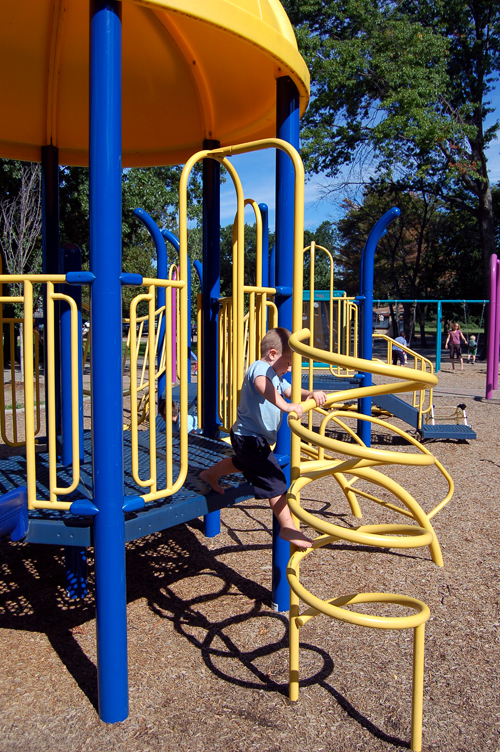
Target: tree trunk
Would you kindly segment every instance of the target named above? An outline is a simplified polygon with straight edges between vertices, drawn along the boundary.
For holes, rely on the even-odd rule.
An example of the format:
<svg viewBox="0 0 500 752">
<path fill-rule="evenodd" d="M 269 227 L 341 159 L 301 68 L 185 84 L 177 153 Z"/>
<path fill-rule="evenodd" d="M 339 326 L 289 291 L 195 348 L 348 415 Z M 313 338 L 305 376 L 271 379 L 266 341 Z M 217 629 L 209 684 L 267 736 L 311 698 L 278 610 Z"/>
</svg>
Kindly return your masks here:
<svg viewBox="0 0 500 752">
<path fill-rule="evenodd" d="M 488 181 L 484 181 L 478 195 L 479 203 L 479 215 L 480 233 L 482 248 L 482 265 L 483 287 L 483 294 L 485 299 L 489 299 L 489 285 L 490 257 L 496 251 L 495 230 L 493 208 L 493 201 L 491 188 Z"/>
<path fill-rule="evenodd" d="M 398 323 L 393 303 L 389 304 L 390 308 L 390 316 L 392 324 L 392 335 L 391 333 L 392 338 L 393 338 L 397 337 L 399 333 L 398 328 Z"/>
<path fill-rule="evenodd" d="M 418 304 L 418 313 L 420 333 L 420 345 L 423 349 L 427 347 L 425 327 L 425 322 L 428 308 L 427 304 Z"/>
</svg>

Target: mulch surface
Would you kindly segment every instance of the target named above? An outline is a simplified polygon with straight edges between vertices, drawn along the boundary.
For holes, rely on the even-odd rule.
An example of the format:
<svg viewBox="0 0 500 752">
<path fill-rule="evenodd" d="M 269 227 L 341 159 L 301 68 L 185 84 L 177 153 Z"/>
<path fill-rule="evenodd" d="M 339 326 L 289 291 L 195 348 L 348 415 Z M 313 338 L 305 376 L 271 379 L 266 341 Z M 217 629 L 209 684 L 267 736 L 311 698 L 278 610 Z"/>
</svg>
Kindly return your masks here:
<svg viewBox="0 0 500 752">
<path fill-rule="evenodd" d="M 318 616 L 301 629 L 301 689 L 298 703 L 288 701 L 287 615 L 271 609 L 271 514 L 266 503 L 252 500 L 222 512 L 222 532 L 217 538 L 204 539 L 201 520 L 127 544 L 127 561 L 130 715 L 125 721 L 107 726 L 97 714 L 97 680 L 92 555 L 90 550 L 90 593 L 84 601 L 69 601 L 64 590 L 64 550 L 3 541 L 0 545 L 0 752 L 138 750 L 276 752 L 366 750 L 372 752 L 407 749 L 410 736 L 412 631 L 367 630 Z M 338 543 L 307 558 L 301 569 L 304 584 L 319 597 L 328 598 L 349 592 L 384 591 L 412 595 L 428 603 L 432 614 L 426 628 L 423 749 L 459 752 L 500 750 L 499 681 L 499 441 L 500 399 L 484 402 L 485 366 L 479 363 L 452 374 L 445 362 L 435 400 L 436 405 L 467 404 L 467 415 L 479 438 L 473 442 L 441 441 L 427 445 L 456 481 L 454 498 L 432 522 L 444 553 L 444 568 L 434 565 L 427 549 L 383 550 Z M 302 498 L 305 508 L 348 527 L 357 524 L 336 484 L 329 478 L 308 487 Z M 386 471 L 408 489 L 427 512 L 446 494 L 446 483 L 435 468 L 411 469 L 392 467 Z M 395 515 L 362 498 L 363 523 L 395 521 Z M 407 446 L 391 445 L 387 434 L 377 429 L 374 440 L 395 451 L 412 451 Z"/>
</svg>

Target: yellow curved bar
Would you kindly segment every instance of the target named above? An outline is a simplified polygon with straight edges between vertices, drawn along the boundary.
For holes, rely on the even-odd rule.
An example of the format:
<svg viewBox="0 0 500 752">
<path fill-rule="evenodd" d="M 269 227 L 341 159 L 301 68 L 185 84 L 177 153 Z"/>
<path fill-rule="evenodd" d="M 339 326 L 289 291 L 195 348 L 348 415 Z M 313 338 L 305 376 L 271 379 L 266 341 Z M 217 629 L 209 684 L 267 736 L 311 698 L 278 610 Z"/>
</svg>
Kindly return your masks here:
<svg viewBox="0 0 500 752">
<path fill-rule="evenodd" d="M 375 416 L 356 416 L 362 419 L 390 430 L 394 433 L 404 438 L 421 452 L 430 456 L 433 458 L 433 463 L 443 476 L 448 484 L 448 491 L 445 497 L 432 511 L 427 514 L 427 518 L 430 520 L 449 502 L 453 495 L 454 491 L 454 483 L 452 478 L 439 460 L 431 454 L 431 452 L 413 436 L 402 429 Z M 339 410 L 327 415 L 323 420 L 320 427 L 320 435 L 323 435 L 326 425 L 329 420 L 336 420 L 338 416 L 352 417 L 351 413 Z M 387 503 L 377 499 L 372 499 L 391 509 L 404 513 L 404 511 Z M 342 426 L 352 435 L 351 429 L 346 425 L 342 423 Z M 356 490 L 356 492 L 369 498 L 372 498 L 364 492 Z M 356 435 L 354 438 L 359 439 Z"/>
<path fill-rule="evenodd" d="M 430 545 L 434 539 L 434 535 L 432 529 L 408 525 L 370 525 L 357 528 L 346 528 L 321 519 L 303 509 L 300 505 L 299 496 L 300 490 L 311 482 L 332 473 L 332 467 L 318 473 L 314 473 L 312 477 L 304 475 L 292 484 L 287 496 L 287 501 L 294 515 L 315 529 L 325 534 L 335 536 L 354 543 L 386 548 L 399 548 L 406 549 Z"/>
<path fill-rule="evenodd" d="M 313 338 L 310 330 L 300 328 L 301 301 L 300 286 L 294 284 L 294 320 L 298 326 L 290 338 L 290 346 L 299 363 L 306 357 L 310 363 L 318 361 L 390 377 L 397 382 L 358 388 L 329 395 L 325 403 L 317 412 L 321 417 L 319 430 L 312 430 L 312 422 L 309 414 L 308 426 L 302 425 L 296 413 L 289 413 L 288 421 L 292 434 L 291 483 L 287 496 L 288 506 L 297 525 L 302 521 L 321 534 L 308 549 L 294 549 L 287 570 L 287 576 L 290 587 L 290 699 L 298 700 L 299 678 L 299 630 L 312 618 L 321 614 L 355 625 L 383 629 L 414 629 L 414 637 L 411 749 L 421 751 L 424 644 L 424 626 L 430 615 L 429 609 L 423 602 L 405 595 L 380 593 L 356 593 L 324 600 L 311 593 L 301 584 L 299 572 L 302 559 L 331 542 L 340 540 L 381 548 L 412 549 L 428 545 L 433 561 L 439 565 L 443 564 L 441 551 L 430 520 L 449 500 L 453 493 L 453 483 L 450 476 L 426 447 L 400 429 L 377 417 L 365 416 L 354 410 L 343 409 L 343 401 L 381 394 L 410 392 L 414 394 L 437 385 L 437 379 L 424 362 L 422 368 L 409 369 L 321 350 L 303 342 Z M 348 529 L 316 516 L 301 507 L 300 494 L 304 486 L 331 475 L 338 483 L 350 504 L 354 515 L 360 516 L 358 495 L 414 520 L 416 524 L 364 525 Z M 391 464 L 422 467 L 435 465 L 448 483 L 448 494 L 428 515 L 402 486 L 375 468 L 381 465 L 384 469 Z M 394 452 L 366 446 L 345 421 L 354 417 L 388 429 L 400 436 L 404 436 L 418 453 Z M 345 608 L 356 604 L 374 602 L 402 605 L 416 612 L 408 616 L 391 617 L 362 613 Z M 397 506 L 353 486 L 357 480 L 366 481 L 391 493 L 403 506 Z M 333 422 L 342 428 L 353 441 L 349 443 L 326 436 L 326 427 Z M 295 367 L 295 360 L 292 369 L 292 401 L 300 401 L 301 369 Z M 315 399 L 302 403 L 303 414 L 316 410 Z M 309 607 L 301 614 L 299 609 L 300 599 Z"/>
<path fill-rule="evenodd" d="M 296 552 L 291 558 L 287 568 L 287 578 L 292 589 L 315 613 L 306 612 L 298 618 L 298 626 L 303 626 L 314 614 L 324 614 L 332 618 L 360 626 L 383 629 L 404 629 L 416 627 L 426 622 L 430 617 L 430 611 L 427 605 L 420 600 L 399 594 L 377 593 L 368 593 L 350 594 L 325 601 L 310 593 L 300 582 L 297 570 L 300 561 L 309 553 L 326 544 L 333 542 L 332 537 L 328 537 L 321 541 L 321 546 Z M 413 609 L 417 612 L 411 615 L 394 617 L 371 615 L 348 610 L 341 607 L 348 605 L 352 605 L 357 603 L 389 603 L 406 606 Z"/>
</svg>

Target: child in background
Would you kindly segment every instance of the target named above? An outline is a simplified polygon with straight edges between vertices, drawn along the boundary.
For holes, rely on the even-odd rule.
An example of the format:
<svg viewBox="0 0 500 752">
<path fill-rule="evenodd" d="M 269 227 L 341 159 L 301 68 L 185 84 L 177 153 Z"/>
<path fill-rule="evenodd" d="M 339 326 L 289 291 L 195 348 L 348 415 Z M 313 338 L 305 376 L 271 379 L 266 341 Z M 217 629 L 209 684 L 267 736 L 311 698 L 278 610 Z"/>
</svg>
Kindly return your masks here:
<svg viewBox="0 0 500 752">
<path fill-rule="evenodd" d="M 181 429 L 179 417 L 179 409 L 177 404 L 172 400 L 172 420 L 173 434 L 179 434 Z M 188 414 L 187 417 L 187 433 L 192 433 L 196 434 L 201 433 L 201 429 L 198 428 L 197 416 Z M 163 393 L 163 395 L 159 398 L 158 407 L 158 411 L 164 422 L 166 422 L 166 401 Z"/>
<path fill-rule="evenodd" d="M 462 339 L 465 345 L 467 342 L 460 329 L 458 322 L 455 322 L 448 334 L 445 345 L 445 350 L 450 342 L 450 357 L 452 365 L 452 370 L 455 370 L 454 361 L 455 354 L 460 362 L 460 368 L 463 372 L 463 360 L 461 348 L 461 341 Z"/>
<path fill-rule="evenodd" d="M 474 364 L 476 359 L 478 344 L 474 335 L 471 335 L 469 339 L 468 348 L 468 363 L 472 362 Z"/>
<path fill-rule="evenodd" d="M 397 366 L 399 362 L 401 366 L 405 366 L 406 359 L 405 354 L 401 347 L 396 346 L 398 345 L 393 345 L 392 350 L 392 364 Z M 406 347 L 407 345 L 407 341 L 405 337 L 405 333 L 401 332 L 399 336 L 395 338 L 395 342 Z"/>
<path fill-rule="evenodd" d="M 288 342 L 291 333 L 283 328 L 276 328 L 269 331 L 261 341 L 261 358 L 250 366 L 244 378 L 236 420 L 231 430 L 231 442 L 235 455 L 224 459 L 200 473 L 200 478 L 221 495 L 225 491 L 218 483 L 219 477 L 237 472 L 241 472 L 254 489 L 255 499 L 268 499 L 273 512 L 280 525 L 280 537 L 301 548 L 311 547 L 311 541 L 296 527 L 287 504 L 286 496 L 288 487 L 285 476 L 270 446 L 275 444 L 283 413 L 296 412 L 299 418 L 304 414 L 301 404 L 287 402 L 284 398 L 291 397 L 291 386 L 283 377 L 291 368 L 292 355 Z M 326 402 L 326 394 L 321 391 L 312 392 L 301 390 L 301 400 L 314 399 L 318 407 Z"/>
</svg>

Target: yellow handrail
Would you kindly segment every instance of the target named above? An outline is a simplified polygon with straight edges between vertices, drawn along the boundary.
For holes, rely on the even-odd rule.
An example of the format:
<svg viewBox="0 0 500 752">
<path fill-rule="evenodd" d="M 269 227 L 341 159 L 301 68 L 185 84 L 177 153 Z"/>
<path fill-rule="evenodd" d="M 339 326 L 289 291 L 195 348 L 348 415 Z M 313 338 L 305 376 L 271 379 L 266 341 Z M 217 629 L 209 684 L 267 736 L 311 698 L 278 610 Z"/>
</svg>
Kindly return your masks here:
<svg viewBox="0 0 500 752">
<path fill-rule="evenodd" d="M 425 372 L 434 373 L 434 365 L 429 359 L 413 350 L 407 346 L 398 343 L 387 335 L 379 333 L 373 333 L 373 339 L 381 339 L 387 342 L 387 363 L 392 362 L 392 354 L 393 346 L 395 345 L 414 360 L 414 368 L 419 369 Z M 423 416 L 431 411 L 433 402 L 433 388 L 431 385 L 428 390 L 414 391 L 412 395 L 412 406 L 418 409 L 418 429 L 422 429 L 422 420 Z M 428 394 L 428 403 L 425 407 L 427 392 Z"/>
<path fill-rule="evenodd" d="M 65 496 L 73 492 L 79 484 L 80 468 L 80 460 L 78 362 L 79 339 L 78 334 L 78 311 L 75 301 L 71 297 L 59 292 L 55 293 L 55 284 L 64 284 L 66 280 L 65 275 L 0 275 L 0 284 L 16 282 L 23 285 L 23 294 L 15 297 L 0 297 L 0 303 L 21 303 L 24 309 L 23 323 L 24 396 L 25 418 L 25 438 L 26 454 L 28 509 L 42 508 L 60 510 L 68 510 L 72 502 L 58 500 L 60 496 Z M 70 308 L 70 327 L 71 339 L 70 352 L 64 354 L 70 358 L 71 376 L 72 459 L 70 469 L 71 483 L 67 486 L 58 486 L 58 470 L 55 407 L 56 395 L 55 356 L 54 305 L 56 301 L 64 301 Z M 38 353 L 34 353 L 33 310 L 33 284 L 46 284 L 46 302 L 47 324 L 44 341 L 47 361 L 46 386 L 47 401 L 46 408 L 46 418 L 48 437 L 49 467 L 49 499 L 37 499 L 35 451 L 35 436 L 40 425 L 39 406 Z M 37 404 L 37 427 L 35 423 L 35 401 Z M 12 350 L 12 363 L 14 354 Z"/>
<path fill-rule="evenodd" d="M 149 291 L 138 295 L 131 300 L 129 339 L 130 344 L 131 456 L 133 480 L 140 488 L 148 489 L 141 497 L 147 502 L 168 497 L 181 488 L 187 475 L 187 441 L 183 441 L 184 431 L 180 431 L 180 455 L 179 466 L 175 479 L 172 445 L 173 434 L 172 411 L 172 291 L 178 291 L 179 308 L 176 316 L 178 321 L 187 323 L 187 284 L 186 277 L 187 261 L 181 254 L 176 279 L 170 274 L 168 280 L 144 278 L 142 283 Z M 141 477 L 139 466 L 139 442 L 138 429 L 141 419 L 134 407 L 138 402 L 138 393 L 147 391 L 149 398 L 149 470 L 147 478 Z M 158 377 L 166 373 L 165 405 L 166 419 L 166 447 L 164 451 L 157 450 L 157 444 L 154 396 Z M 187 423 L 187 363 L 185 357 L 178 357 L 178 367 L 181 378 L 180 394 L 181 404 L 179 419 L 181 427 Z M 158 313 L 165 318 L 165 334 L 160 366 L 155 366 L 159 347 L 159 327 L 154 327 Z M 138 359 L 143 323 L 148 320 L 148 332 L 147 343 L 142 365 L 139 372 Z M 187 352 L 187 325 L 176 327 L 180 354 Z M 155 293 L 157 287 L 164 287 L 166 292 L 165 308 L 155 310 Z M 158 488 L 158 459 L 165 460 L 165 487 Z M 137 306 L 143 301 L 148 302 L 148 316 L 137 317 Z"/>
</svg>

